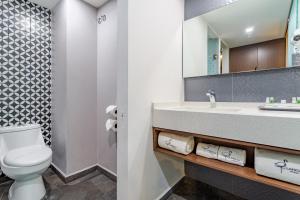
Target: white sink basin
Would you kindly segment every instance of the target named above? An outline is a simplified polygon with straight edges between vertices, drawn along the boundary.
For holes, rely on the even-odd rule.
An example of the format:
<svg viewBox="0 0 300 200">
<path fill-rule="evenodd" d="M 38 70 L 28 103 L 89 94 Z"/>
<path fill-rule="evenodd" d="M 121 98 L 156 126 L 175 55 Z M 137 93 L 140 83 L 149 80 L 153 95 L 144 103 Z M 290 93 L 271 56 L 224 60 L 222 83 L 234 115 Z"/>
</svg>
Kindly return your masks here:
<svg viewBox="0 0 300 200">
<path fill-rule="evenodd" d="M 300 134 L 300 112 L 272 111 L 261 110 L 257 107 L 262 104 L 254 103 L 227 103 L 217 102 L 216 108 L 210 108 L 210 104 L 207 102 L 186 102 L 182 103 L 155 103 L 153 106 L 153 119 L 152 123 L 153 127 L 175 130 L 223 138 L 273 146 L 292 149 L 300 150 L 300 144 L 299 140 Z"/>
<path fill-rule="evenodd" d="M 206 112 L 236 112 L 241 111 L 241 108 L 227 107 L 218 107 L 218 106 L 214 108 L 201 106 L 182 106 L 180 107 L 176 107 L 172 108 L 175 109 L 185 111 L 189 111 Z"/>
</svg>

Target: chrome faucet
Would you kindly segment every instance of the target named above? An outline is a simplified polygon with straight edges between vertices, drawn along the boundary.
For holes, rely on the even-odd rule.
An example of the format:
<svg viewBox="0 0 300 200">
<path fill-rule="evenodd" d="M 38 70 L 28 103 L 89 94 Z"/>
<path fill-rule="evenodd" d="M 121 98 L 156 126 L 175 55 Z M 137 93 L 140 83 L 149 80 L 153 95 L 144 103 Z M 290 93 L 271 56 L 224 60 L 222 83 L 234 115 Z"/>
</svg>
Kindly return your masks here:
<svg viewBox="0 0 300 200">
<path fill-rule="evenodd" d="M 215 108 L 216 106 L 216 95 L 214 91 L 212 90 L 207 90 L 209 91 L 205 94 L 209 97 L 210 102 L 210 106 L 211 108 Z"/>
</svg>

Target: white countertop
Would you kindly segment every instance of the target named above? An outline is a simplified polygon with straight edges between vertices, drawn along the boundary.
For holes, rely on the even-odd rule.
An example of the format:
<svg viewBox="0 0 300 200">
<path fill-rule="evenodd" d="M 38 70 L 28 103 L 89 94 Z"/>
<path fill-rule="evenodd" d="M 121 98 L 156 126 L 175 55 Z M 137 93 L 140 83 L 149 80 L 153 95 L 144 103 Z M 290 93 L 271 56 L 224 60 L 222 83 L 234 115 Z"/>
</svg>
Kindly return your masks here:
<svg viewBox="0 0 300 200">
<path fill-rule="evenodd" d="M 156 127 L 201 134 L 211 136 L 262 144 L 293 149 L 300 150 L 300 112 L 274 111 L 259 110 L 258 107 L 262 103 L 237 103 L 217 102 L 216 108 L 210 108 L 210 102 L 183 102 L 181 103 L 153 103 L 153 126 Z"/>
<path fill-rule="evenodd" d="M 261 110 L 257 107 L 264 104 L 262 103 L 245 103 L 223 102 L 217 102 L 216 104 L 216 108 L 210 108 L 210 103 L 208 102 L 182 102 L 180 103 L 153 103 L 153 106 L 154 110 L 166 110 L 173 111 L 192 112 L 213 113 L 228 114 L 241 115 L 264 116 L 273 117 L 296 118 L 300 118 L 300 112 L 284 111 L 275 111 Z"/>
</svg>

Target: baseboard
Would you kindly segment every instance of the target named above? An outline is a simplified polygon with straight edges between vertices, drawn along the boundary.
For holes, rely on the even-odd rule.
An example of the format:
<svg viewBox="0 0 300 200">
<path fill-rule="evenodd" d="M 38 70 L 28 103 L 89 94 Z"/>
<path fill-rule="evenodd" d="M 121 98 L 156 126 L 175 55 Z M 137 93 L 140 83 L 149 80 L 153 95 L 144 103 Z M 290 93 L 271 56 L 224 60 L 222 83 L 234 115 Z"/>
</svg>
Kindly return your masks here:
<svg viewBox="0 0 300 200">
<path fill-rule="evenodd" d="M 50 167 L 59 178 L 65 183 L 66 183 L 66 179 L 65 178 L 66 176 L 55 164 L 51 163 Z"/>
<path fill-rule="evenodd" d="M 58 176 L 64 183 L 69 183 L 75 180 L 85 176 L 97 170 L 99 171 L 111 179 L 111 180 L 115 181 L 117 180 L 116 176 L 117 178 L 116 174 L 105 168 L 97 164 L 86 168 L 68 175 L 67 175 L 59 169 L 56 165 L 52 163 L 51 166 L 51 168 Z"/>
<path fill-rule="evenodd" d="M 116 174 L 108 169 L 98 164 L 97 167 L 97 169 L 108 177 L 112 180 L 116 182 L 117 180 L 117 174 Z"/>
<path fill-rule="evenodd" d="M 169 188 L 165 190 L 166 191 L 162 193 L 156 200 L 167 200 L 178 186 L 180 182 L 185 178 L 183 176 L 181 179 L 172 186 Z"/>
</svg>

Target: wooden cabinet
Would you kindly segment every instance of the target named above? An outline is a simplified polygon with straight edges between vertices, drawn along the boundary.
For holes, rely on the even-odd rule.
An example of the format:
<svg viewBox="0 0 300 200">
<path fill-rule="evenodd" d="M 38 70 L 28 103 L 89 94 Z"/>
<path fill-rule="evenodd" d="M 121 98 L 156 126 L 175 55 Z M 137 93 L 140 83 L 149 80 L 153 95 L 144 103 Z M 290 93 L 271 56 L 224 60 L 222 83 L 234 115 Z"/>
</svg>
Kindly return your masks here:
<svg viewBox="0 0 300 200">
<path fill-rule="evenodd" d="M 274 40 L 258 44 L 258 49 L 257 47 L 258 53 L 258 70 L 266 69 L 281 68 L 286 67 L 286 44 L 285 39 L 277 39 L 279 40 Z"/>
<path fill-rule="evenodd" d="M 252 71 L 257 67 L 258 60 L 257 57 L 257 47 L 251 46 L 244 46 L 242 47 L 234 48 L 230 49 L 230 59 L 229 63 L 230 67 L 230 72 Z"/>
<path fill-rule="evenodd" d="M 230 68 L 230 72 L 234 72 L 251 71 L 267 69 L 282 68 L 286 68 L 286 43 L 285 38 L 281 38 L 283 39 L 278 39 L 264 42 L 250 45 L 233 48 L 230 49 L 229 62 Z"/>
</svg>

